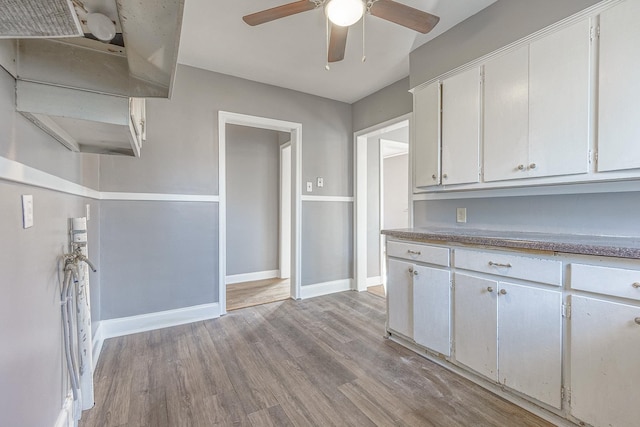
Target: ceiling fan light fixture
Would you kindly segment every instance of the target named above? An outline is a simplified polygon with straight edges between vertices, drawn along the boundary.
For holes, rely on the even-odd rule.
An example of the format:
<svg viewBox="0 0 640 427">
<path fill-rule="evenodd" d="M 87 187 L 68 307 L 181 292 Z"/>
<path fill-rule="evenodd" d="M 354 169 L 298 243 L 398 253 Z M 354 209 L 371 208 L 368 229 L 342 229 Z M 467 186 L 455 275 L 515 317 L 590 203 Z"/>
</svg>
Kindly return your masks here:
<svg viewBox="0 0 640 427">
<path fill-rule="evenodd" d="M 344 27 L 354 24 L 360 20 L 364 13 L 365 9 L 365 3 L 361 0 L 330 0 L 325 7 L 325 12 L 328 18 L 333 24 Z"/>
</svg>

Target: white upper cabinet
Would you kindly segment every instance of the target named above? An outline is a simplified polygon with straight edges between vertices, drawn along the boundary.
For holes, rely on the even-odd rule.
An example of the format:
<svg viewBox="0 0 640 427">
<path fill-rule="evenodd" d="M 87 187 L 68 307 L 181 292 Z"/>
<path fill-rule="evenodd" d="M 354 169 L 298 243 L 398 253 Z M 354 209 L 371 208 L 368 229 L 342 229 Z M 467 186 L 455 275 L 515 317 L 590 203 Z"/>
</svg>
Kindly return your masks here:
<svg viewBox="0 0 640 427">
<path fill-rule="evenodd" d="M 481 110 L 480 106 L 481 80 L 480 68 L 476 67 L 447 79 L 442 82 L 442 185 L 475 183 L 479 181 L 479 158 L 480 120 Z"/>
<path fill-rule="evenodd" d="M 585 20 L 485 63 L 484 112 L 484 181 L 493 181 L 586 173 L 589 169 L 589 117 L 591 44 L 590 39 L 590 20 Z"/>
<path fill-rule="evenodd" d="M 521 178 L 525 177 L 528 161 L 529 98 L 528 94 L 529 76 L 529 46 L 526 45 L 486 63 L 484 67 L 484 181 L 495 181 Z"/>
<path fill-rule="evenodd" d="M 414 167 L 414 185 L 419 188 L 440 185 L 440 82 L 435 82 L 414 93 L 414 143 L 413 147 Z"/>
<path fill-rule="evenodd" d="M 531 177 L 587 173 L 589 169 L 589 147 L 590 65 L 591 59 L 590 20 L 585 20 L 533 42 L 530 47 L 529 94 L 529 160 L 528 169 Z"/>
<path fill-rule="evenodd" d="M 640 168 L 640 120 L 638 120 L 638 110 L 640 106 L 640 80 L 638 76 L 640 72 L 640 26 L 637 21 L 640 14 L 640 1 L 625 1 L 603 12 L 600 16 L 599 93 L 598 156 L 597 168 L 599 172 Z"/>
</svg>

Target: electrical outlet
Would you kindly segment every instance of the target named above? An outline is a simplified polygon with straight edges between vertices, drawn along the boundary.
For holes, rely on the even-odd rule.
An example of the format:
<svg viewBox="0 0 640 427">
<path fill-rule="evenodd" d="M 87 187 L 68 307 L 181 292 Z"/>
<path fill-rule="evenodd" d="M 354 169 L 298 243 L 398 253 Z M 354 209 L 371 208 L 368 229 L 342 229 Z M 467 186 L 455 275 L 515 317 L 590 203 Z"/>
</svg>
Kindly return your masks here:
<svg viewBox="0 0 640 427">
<path fill-rule="evenodd" d="M 313 182 L 308 182 L 305 184 L 307 184 L 306 186 L 307 192 L 312 192 L 313 190 Z"/>
<path fill-rule="evenodd" d="M 318 188 L 322 188 L 324 184 L 323 179 L 322 177 L 318 177 L 317 180 L 317 186 Z"/>
<path fill-rule="evenodd" d="M 33 201 L 33 195 L 22 195 L 22 202 L 23 224 L 23 228 L 31 228 L 34 224 Z"/>
<path fill-rule="evenodd" d="M 467 221 L 467 209 L 465 208 L 457 208 L 456 211 L 456 222 L 459 223 L 466 223 Z"/>
</svg>

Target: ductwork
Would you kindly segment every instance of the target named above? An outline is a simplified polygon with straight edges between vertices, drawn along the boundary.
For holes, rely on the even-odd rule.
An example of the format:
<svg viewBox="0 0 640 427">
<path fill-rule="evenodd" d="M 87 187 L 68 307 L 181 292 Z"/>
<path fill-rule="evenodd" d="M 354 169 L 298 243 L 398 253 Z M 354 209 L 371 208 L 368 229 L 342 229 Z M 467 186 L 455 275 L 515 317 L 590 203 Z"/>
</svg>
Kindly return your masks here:
<svg viewBox="0 0 640 427">
<path fill-rule="evenodd" d="M 17 79 L 17 109 L 52 135 L 59 131 L 46 126 L 51 120 L 65 131 L 65 146 L 75 151 L 85 151 L 139 155 L 140 139 L 136 146 L 131 140 L 131 150 L 122 148 L 122 140 L 119 145 L 100 140 L 99 133 L 104 134 L 104 123 L 99 121 L 102 105 L 131 105 L 129 98 L 170 97 L 176 68 L 184 0 L 0 0 L 0 8 L 4 16 L 0 17 L 0 37 L 10 40 L 0 40 L 0 64 Z M 87 16 L 93 13 L 101 13 L 114 23 L 116 35 L 112 42 L 104 43 L 92 35 L 87 24 Z M 95 133 L 91 132 L 91 124 L 74 125 L 83 120 L 97 123 Z M 70 106 L 70 98 L 86 103 L 76 107 Z M 139 127 L 144 118 L 138 118 L 127 126 Z M 133 112 L 124 110 L 119 116 L 132 118 Z M 57 95 L 61 96 L 59 104 L 70 108 L 55 108 Z M 50 101 L 54 106 L 41 105 L 39 99 Z M 108 96 L 108 101 L 102 102 L 100 95 Z M 112 102 L 122 97 L 124 102 Z M 75 31 L 76 37 L 68 37 Z M 91 94 L 83 97 L 83 91 Z"/>
</svg>

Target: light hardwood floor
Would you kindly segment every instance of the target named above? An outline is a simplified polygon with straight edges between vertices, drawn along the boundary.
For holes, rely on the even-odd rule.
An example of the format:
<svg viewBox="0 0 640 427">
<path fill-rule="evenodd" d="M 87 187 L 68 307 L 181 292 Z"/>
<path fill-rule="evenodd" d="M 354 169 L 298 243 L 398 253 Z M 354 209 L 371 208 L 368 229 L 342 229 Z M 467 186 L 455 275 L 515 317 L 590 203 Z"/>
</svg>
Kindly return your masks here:
<svg viewBox="0 0 640 427">
<path fill-rule="evenodd" d="M 232 284 L 227 285 L 227 310 L 229 311 L 252 306 L 284 300 L 290 298 L 290 279 L 285 279 L 276 278 L 270 279 Z"/>
<path fill-rule="evenodd" d="M 105 342 L 96 372 L 96 407 L 84 413 L 80 427 L 137 426 L 169 427 L 182 426 L 517 426 L 551 426 L 548 423 L 383 337 L 385 300 L 367 293 L 344 292 L 302 301 L 289 300 L 238 310 L 217 319 L 111 339 Z"/>
<path fill-rule="evenodd" d="M 382 285 L 368 286 L 367 291 L 375 295 L 385 298 L 385 290 L 383 285 L 381 284 Z"/>
</svg>

